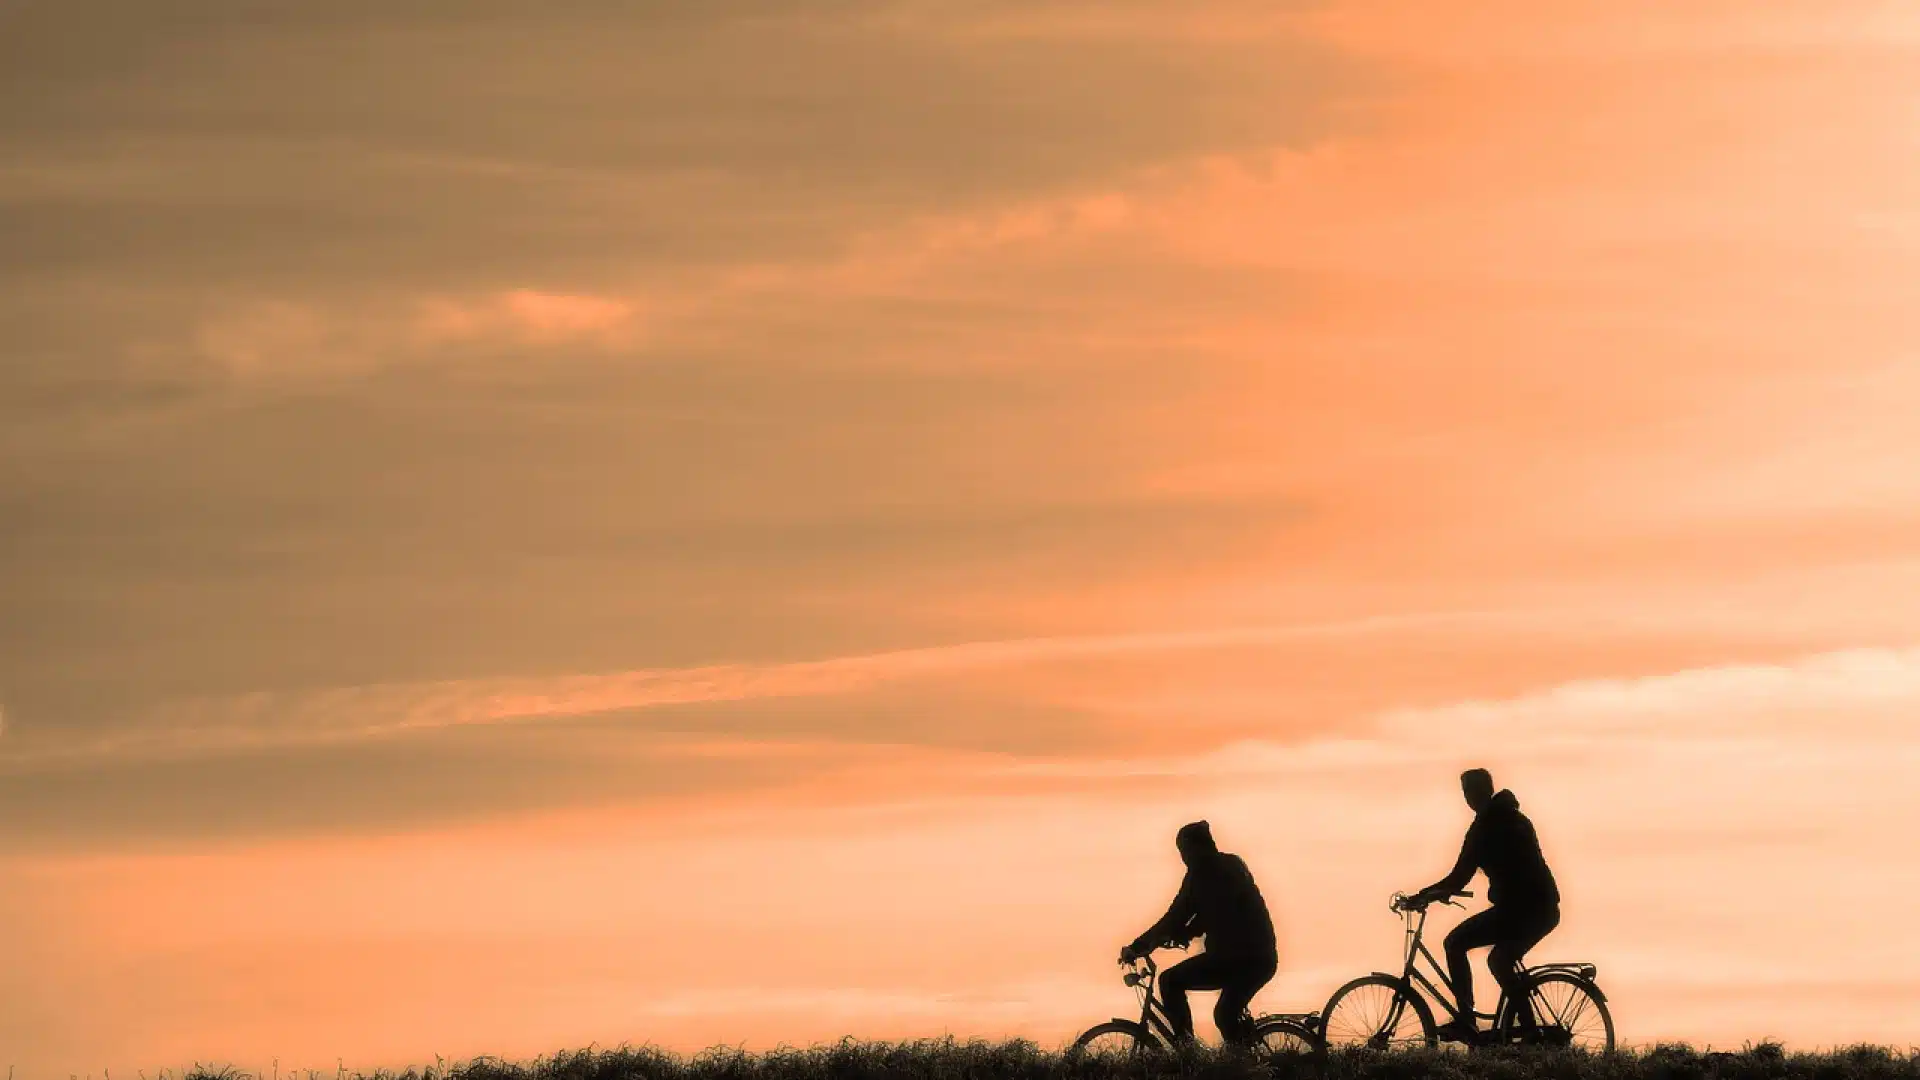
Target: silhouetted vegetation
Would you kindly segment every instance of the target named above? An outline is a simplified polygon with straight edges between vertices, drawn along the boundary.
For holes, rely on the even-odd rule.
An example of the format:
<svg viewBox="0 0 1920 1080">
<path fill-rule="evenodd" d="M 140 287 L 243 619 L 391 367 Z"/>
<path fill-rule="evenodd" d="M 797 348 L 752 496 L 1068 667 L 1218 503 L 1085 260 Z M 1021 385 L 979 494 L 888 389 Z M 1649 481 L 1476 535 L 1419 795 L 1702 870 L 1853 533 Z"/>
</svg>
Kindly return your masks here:
<svg viewBox="0 0 1920 1080">
<path fill-rule="evenodd" d="M 1187 1080 L 1285 1080 L 1290 1077 L 1317 1080 L 1920 1080 L 1920 1051 L 1865 1046 L 1825 1053 L 1789 1053 L 1770 1043 L 1736 1052 L 1701 1051 L 1685 1046 L 1663 1046 L 1598 1056 L 1555 1050 L 1420 1051 L 1387 1054 L 1335 1052 L 1321 1062 L 1309 1057 L 1252 1058 L 1211 1050 L 1133 1060 L 1097 1059 L 1072 1061 L 1027 1042 L 961 1042 L 948 1039 L 903 1043 L 844 1042 L 828 1046 L 757 1053 L 717 1049 L 686 1058 L 649 1048 L 567 1052 L 523 1064 L 487 1059 L 402 1072 L 318 1073 L 281 1080 L 1125 1080 L 1155 1078 Z M 195 1068 L 178 1080 L 266 1080 L 237 1070 Z"/>
</svg>

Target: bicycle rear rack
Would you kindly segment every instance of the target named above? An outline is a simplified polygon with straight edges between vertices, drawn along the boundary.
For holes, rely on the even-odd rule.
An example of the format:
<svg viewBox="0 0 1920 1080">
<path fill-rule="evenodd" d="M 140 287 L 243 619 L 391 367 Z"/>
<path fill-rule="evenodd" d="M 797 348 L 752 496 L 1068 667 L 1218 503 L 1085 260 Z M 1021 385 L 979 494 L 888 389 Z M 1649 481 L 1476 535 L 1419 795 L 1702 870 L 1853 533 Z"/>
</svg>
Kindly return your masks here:
<svg viewBox="0 0 1920 1080">
<path fill-rule="evenodd" d="M 1528 975 L 1535 975 L 1553 972 L 1563 972 L 1576 975 L 1587 980 L 1593 980 L 1597 974 L 1597 966 L 1591 963 L 1579 962 L 1564 962 L 1562 963 L 1552 963 L 1529 967 L 1525 970 Z"/>
</svg>

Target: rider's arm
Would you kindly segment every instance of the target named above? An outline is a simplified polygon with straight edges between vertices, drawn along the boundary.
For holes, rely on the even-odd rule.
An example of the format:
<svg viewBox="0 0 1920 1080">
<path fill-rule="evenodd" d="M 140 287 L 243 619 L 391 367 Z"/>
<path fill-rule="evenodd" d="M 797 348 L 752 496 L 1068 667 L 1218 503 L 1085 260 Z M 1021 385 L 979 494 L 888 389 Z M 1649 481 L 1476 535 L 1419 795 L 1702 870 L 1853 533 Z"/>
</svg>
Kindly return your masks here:
<svg viewBox="0 0 1920 1080">
<path fill-rule="evenodd" d="M 1461 892 L 1477 870 L 1479 861 L 1475 832 L 1469 828 L 1455 866 L 1444 878 L 1423 890 L 1421 894 L 1436 897 L 1446 897 Z"/>
<path fill-rule="evenodd" d="M 1133 941 L 1132 948 L 1137 952 L 1149 952 L 1162 941 L 1185 934 L 1188 926 L 1196 913 L 1193 901 L 1193 875 L 1190 870 L 1185 877 L 1170 907 L 1160 919 Z"/>
</svg>

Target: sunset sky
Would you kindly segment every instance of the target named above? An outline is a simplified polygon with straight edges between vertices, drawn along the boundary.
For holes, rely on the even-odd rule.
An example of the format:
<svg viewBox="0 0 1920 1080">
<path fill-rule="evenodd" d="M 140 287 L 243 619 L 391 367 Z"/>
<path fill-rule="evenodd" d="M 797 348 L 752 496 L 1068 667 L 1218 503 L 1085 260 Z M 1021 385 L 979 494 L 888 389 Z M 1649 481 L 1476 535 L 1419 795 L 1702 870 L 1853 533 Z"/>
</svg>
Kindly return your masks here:
<svg viewBox="0 0 1920 1080">
<path fill-rule="evenodd" d="M 0 1061 L 21 1079 L 214 1062 L 327 1070 L 648 1042 L 676 1049 L 943 1034 L 1060 1041 L 1133 1005 L 1112 961 L 1179 883 L 1173 830 L 1199 816 L 1253 868 L 1280 927 L 1281 970 L 1256 1007 L 1307 1011 L 1347 978 L 1397 962 L 1389 894 L 1441 876 L 1469 820 L 1456 775 L 1484 764 L 1532 816 L 1566 896 L 1565 920 L 1534 957 L 1597 962 L 1624 1043 L 1920 1039 L 1920 301 L 1920 9 L 1870 0 L 310 0 L 0 0 Z"/>
</svg>

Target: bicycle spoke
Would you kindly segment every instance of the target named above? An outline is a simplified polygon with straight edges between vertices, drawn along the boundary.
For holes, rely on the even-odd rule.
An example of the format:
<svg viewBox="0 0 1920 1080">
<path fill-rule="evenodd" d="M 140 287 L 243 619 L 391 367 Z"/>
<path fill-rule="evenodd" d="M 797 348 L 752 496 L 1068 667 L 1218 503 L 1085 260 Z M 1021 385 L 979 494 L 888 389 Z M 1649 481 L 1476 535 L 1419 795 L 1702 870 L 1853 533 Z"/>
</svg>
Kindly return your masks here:
<svg viewBox="0 0 1920 1080">
<path fill-rule="evenodd" d="M 1256 1029 L 1256 1047 L 1270 1057 L 1282 1054 L 1308 1054 L 1314 1052 L 1315 1044 L 1310 1031 L 1287 1025 L 1273 1025 L 1263 1032 Z"/>
<path fill-rule="evenodd" d="M 1356 1002 L 1356 1009 L 1360 1023 L 1356 1026 L 1358 1030 L 1343 1030 L 1342 1034 L 1356 1035 L 1364 1039 L 1370 1038 L 1381 1030 L 1382 1018 L 1374 1001 L 1370 998 Z"/>
<path fill-rule="evenodd" d="M 1576 1018 L 1585 1005 L 1586 999 L 1584 995 L 1575 993 L 1569 988 L 1565 995 L 1567 999 L 1557 1006 L 1551 999 L 1547 1000 L 1547 1012 L 1554 1024 L 1571 1032 Z"/>
<path fill-rule="evenodd" d="M 1599 1002 L 1579 982 L 1550 976 L 1546 980 L 1534 986 L 1527 997 L 1534 1025 L 1530 1038 L 1538 1040 L 1549 1040 L 1556 1044 L 1592 1049 L 1605 1049 L 1611 1045 L 1610 1025 Z"/>
<path fill-rule="evenodd" d="M 1579 1019 L 1586 1010 L 1588 1000 L 1584 994 L 1576 994 L 1570 1011 L 1564 1014 L 1556 1014 L 1556 1023 L 1570 1031 L 1576 1030 Z"/>
<path fill-rule="evenodd" d="M 1375 1049 L 1414 1045 L 1425 1041 L 1425 1024 L 1397 988 L 1385 983 L 1368 983 L 1354 987 L 1339 998 L 1337 1004 L 1324 1019 L 1326 1041 L 1333 1046 L 1369 1047 Z"/>
</svg>

